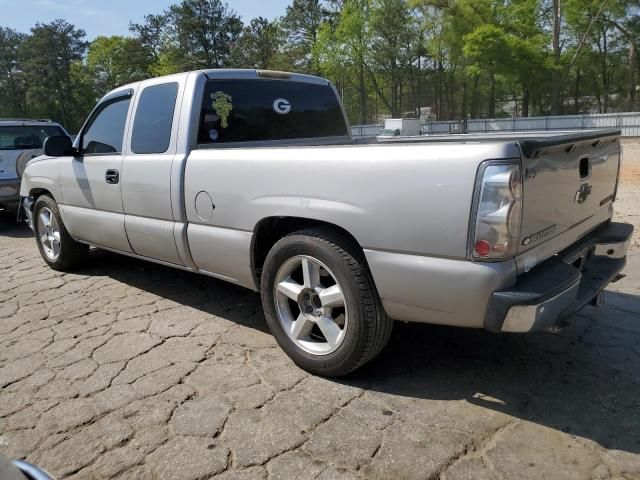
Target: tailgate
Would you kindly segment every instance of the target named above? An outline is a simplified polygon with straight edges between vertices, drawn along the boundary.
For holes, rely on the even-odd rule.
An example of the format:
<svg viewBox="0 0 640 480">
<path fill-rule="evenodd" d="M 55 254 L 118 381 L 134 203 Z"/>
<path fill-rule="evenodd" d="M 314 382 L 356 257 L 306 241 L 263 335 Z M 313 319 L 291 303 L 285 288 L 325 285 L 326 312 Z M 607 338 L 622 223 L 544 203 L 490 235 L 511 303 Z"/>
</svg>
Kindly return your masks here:
<svg viewBox="0 0 640 480">
<path fill-rule="evenodd" d="M 574 242 L 587 231 L 580 226 L 603 209 L 608 209 L 614 199 L 620 162 L 619 131 L 613 130 L 603 130 L 556 136 L 540 139 L 521 141 L 523 177 L 523 201 L 522 220 L 519 243 L 519 252 L 523 252 L 574 228 L 575 235 L 568 235 L 566 245 L 557 246 L 563 248 Z"/>
</svg>

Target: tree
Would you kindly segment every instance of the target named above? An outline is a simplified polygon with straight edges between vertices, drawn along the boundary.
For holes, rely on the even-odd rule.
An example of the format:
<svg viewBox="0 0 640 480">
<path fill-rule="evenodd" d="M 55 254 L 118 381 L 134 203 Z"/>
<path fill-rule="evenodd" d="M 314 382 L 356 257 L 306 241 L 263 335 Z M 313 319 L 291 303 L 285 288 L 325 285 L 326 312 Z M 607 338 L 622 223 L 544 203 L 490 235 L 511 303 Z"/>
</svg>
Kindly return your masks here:
<svg viewBox="0 0 640 480">
<path fill-rule="evenodd" d="M 640 15 L 630 16 L 626 14 L 622 16 L 617 16 L 607 15 L 604 21 L 610 24 L 624 38 L 624 42 L 628 45 L 628 75 L 627 92 L 628 104 L 626 108 L 630 111 L 636 111 L 636 94 L 638 87 L 638 79 L 640 76 L 640 59 L 638 52 L 640 45 Z M 627 8 L 633 7 L 628 4 Z"/>
<path fill-rule="evenodd" d="M 116 36 L 110 37 L 98 37 L 90 44 L 86 60 L 86 64 L 95 84 L 96 92 L 105 93 L 119 86 L 144 79 L 150 77 L 149 70 L 152 60 L 152 53 L 150 49 L 145 48 L 138 39 Z"/>
<path fill-rule="evenodd" d="M 440 1 L 436 2 L 415 0 L 414 4 L 420 7 L 422 30 L 424 31 L 423 48 L 421 63 L 427 71 L 427 78 L 417 86 L 418 94 L 425 89 L 423 85 L 429 86 L 430 95 L 421 94 L 421 106 L 433 103 L 437 120 L 449 119 L 461 116 L 466 118 L 469 112 L 475 117 L 479 110 L 481 97 L 479 89 L 481 75 L 468 68 L 469 60 L 464 56 L 463 49 L 465 35 L 472 32 L 474 28 L 487 21 L 482 19 L 492 16 L 486 6 L 479 3 L 462 0 L 457 2 Z"/>
<path fill-rule="evenodd" d="M 287 7 L 285 16 L 282 19 L 282 25 L 285 30 L 289 44 L 290 55 L 297 59 L 295 66 L 302 71 L 309 73 L 317 73 L 317 66 L 312 55 L 317 39 L 319 28 L 323 21 L 327 19 L 329 15 L 329 11 L 325 8 L 320 0 L 293 0 L 292 4 Z"/>
<path fill-rule="evenodd" d="M 374 0 L 371 11 L 372 51 L 373 65 L 368 69 L 373 88 L 393 117 L 401 116 L 405 113 L 404 92 L 406 80 L 412 72 L 414 62 L 418 56 L 417 42 L 418 34 L 418 25 L 406 0 Z"/>
<path fill-rule="evenodd" d="M 167 32 L 168 16 L 164 14 L 149 14 L 144 17 L 144 23 L 140 24 L 129 23 L 129 29 L 136 37 L 142 46 L 149 51 L 154 61 L 157 61 L 167 40 Z"/>
<path fill-rule="evenodd" d="M 231 63 L 236 66 L 243 68 L 274 69 L 283 67 L 284 60 L 281 51 L 284 44 L 284 33 L 278 22 L 271 22 L 263 17 L 259 17 L 252 20 L 249 25 L 245 26 L 240 37 L 233 47 L 231 54 Z"/>
<path fill-rule="evenodd" d="M 552 81 L 551 90 L 552 88 L 551 110 L 552 114 L 558 115 L 562 111 L 561 104 L 560 92 L 561 86 L 561 68 L 560 64 L 561 54 L 561 44 L 562 12 L 562 5 L 561 0 L 552 0 L 552 42 L 553 60 Z"/>
<path fill-rule="evenodd" d="M 26 109 L 26 88 L 23 73 L 20 69 L 18 58 L 18 51 L 26 36 L 8 28 L 0 28 L 0 99 L 0 117 L 16 117 L 23 116 Z"/>
<path fill-rule="evenodd" d="M 180 52 L 182 61 L 180 66 L 182 70 L 209 68 L 221 68 L 228 65 L 230 54 L 234 44 L 238 39 L 242 31 L 242 23 L 239 17 L 225 4 L 218 0 L 183 0 L 180 4 L 170 6 L 166 13 L 168 24 L 168 40 L 176 50 Z"/>
<path fill-rule="evenodd" d="M 101 37 L 88 44 L 83 31 L 61 20 L 36 26 L 27 35 L 0 27 L 0 116 L 49 117 L 63 122 L 71 131 L 78 127 L 97 98 L 116 86 L 141 79 L 195 69 L 237 67 L 298 71 L 326 76 L 337 86 L 350 120 L 363 123 L 376 122 L 387 116 L 406 116 L 421 112 L 439 120 L 569 112 L 638 110 L 640 79 L 640 8 L 635 0 L 294 0 L 275 22 L 258 17 L 245 24 L 223 0 L 177 0 L 168 9 L 146 15 L 140 24 L 130 24 L 131 37 Z"/>
<path fill-rule="evenodd" d="M 617 93 L 619 97 L 632 99 L 634 95 L 624 83 L 625 76 L 635 83 L 634 67 L 635 59 L 633 36 L 622 25 L 633 18 L 628 15 L 631 4 L 624 0 L 581 1 L 573 0 L 566 0 L 566 24 L 573 40 L 567 50 L 564 61 L 570 71 L 574 69 L 580 56 L 586 54 L 594 63 L 585 67 L 597 81 L 595 92 L 597 98 L 599 111 L 605 113 L 609 111 L 612 94 Z M 629 50 L 629 65 L 624 66 L 624 58 Z M 582 79 L 578 77 L 576 84 Z"/>
<path fill-rule="evenodd" d="M 52 117 L 60 121 L 66 126 L 72 129 L 78 124 L 84 112 L 79 111 L 79 106 L 74 95 L 74 87 L 71 75 L 72 64 L 77 61 L 81 61 L 87 49 L 84 30 L 75 28 L 75 26 L 61 19 L 48 24 L 37 23 L 31 30 L 31 34 L 21 43 L 18 53 L 18 60 L 24 75 L 25 83 L 29 85 L 27 97 L 28 105 L 28 115 L 38 117 Z"/>
<path fill-rule="evenodd" d="M 529 116 L 530 98 L 548 76 L 546 38 L 535 20 L 540 15 L 538 2 L 534 0 L 513 0 L 509 3 L 494 10 L 492 22 L 481 24 L 464 37 L 464 53 L 475 73 L 485 73 L 489 79 L 490 87 L 488 114 L 491 117 L 495 116 L 496 91 L 497 77 L 501 79 L 512 93 L 513 101 L 517 109 L 518 98 L 521 98 L 521 116 Z"/>
<path fill-rule="evenodd" d="M 496 76 L 502 69 L 505 61 L 510 64 L 511 60 L 510 42 L 503 29 L 494 25 L 486 24 L 477 28 L 471 33 L 464 37 L 464 51 L 465 55 L 470 61 L 477 74 L 486 73 L 490 83 L 490 94 L 488 108 L 488 117 L 495 117 L 496 83 Z M 504 55 L 509 57 L 505 60 Z"/>
<path fill-rule="evenodd" d="M 332 23 L 326 22 L 320 28 L 314 50 L 314 56 L 320 64 L 320 70 L 340 79 L 339 84 L 348 84 L 357 90 L 359 118 L 360 123 L 367 123 L 369 118 L 368 105 L 368 65 L 370 61 L 371 35 L 371 28 L 369 20 L 371 0 L 346 0 L 343 5 L 338 16 Z"/>
</svg>

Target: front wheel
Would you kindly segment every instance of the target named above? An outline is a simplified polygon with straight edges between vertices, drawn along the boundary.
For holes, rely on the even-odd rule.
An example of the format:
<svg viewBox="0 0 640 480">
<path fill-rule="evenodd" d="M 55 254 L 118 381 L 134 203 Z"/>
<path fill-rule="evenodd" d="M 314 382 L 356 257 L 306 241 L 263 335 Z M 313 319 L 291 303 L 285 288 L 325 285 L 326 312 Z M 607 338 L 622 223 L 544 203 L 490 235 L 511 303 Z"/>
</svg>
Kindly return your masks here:
<svg viewBox="0 0 640 480">
<path fill-rule="evenodd" d="M 388 340 L 393 323 L 385 314 L 361 250 L 348 238 L 324 229 L 310 229 L 290 234 L 276 243 L 266 258 L 261 280 L 261 292 L 266 317 L 271 331 L 281 347 L 298 366 L 312 373 L 327 376 L 339 376 L 349 373 L 370 360 L 379 353 Z"/>
<path fill-rule="evenodd" d="M 49 195 L 42 195 L 35 203 L 33 214 L 34 231 L 37 243 L 41 256 L 50 267 L 56 270 L 65 271 L 77 266 L 82 262 L 88 253 L 89 247 L 74 240 L 69 234 L 63 223 L 57 204 Z"/>
</svg>

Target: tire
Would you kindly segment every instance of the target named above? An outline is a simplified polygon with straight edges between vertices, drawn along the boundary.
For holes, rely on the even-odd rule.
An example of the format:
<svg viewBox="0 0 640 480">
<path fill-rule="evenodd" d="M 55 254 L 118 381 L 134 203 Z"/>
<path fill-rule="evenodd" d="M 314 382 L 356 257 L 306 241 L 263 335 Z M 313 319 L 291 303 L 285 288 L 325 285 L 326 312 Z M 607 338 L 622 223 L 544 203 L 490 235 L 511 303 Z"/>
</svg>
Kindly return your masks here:
<svg viewBox="0 0 640 480">
<path fill-rule="evenodd" d="M 22 151 L 17 157 L 16 160 L 16 170 L 17 176 L 21 179 L 28 163 L 32 159 L 43 154 L 42 149 L 31 149 Z"/>
<path fill-rule="evenodd" d="M 56 202 L 49 195 L 42 195 L 37 200 L 34 207 L 33 215 L 34 231 L 38 248 L 43 259 L 52 269 L 60 271 L 68 271 L 80 265 L 85 259 L 89 250 L 89 246 L 75 241 L 69 234 L 63 222 Z M 57 243 L 53 238 L 58 238 Z"/>
<path fill-rule="evenodd" d="M 329 377 L 342 376 L 360 367 L 375 357 L 387 343 L 393 324 L 382 307 L 377 291 L 360 247 L 347 237 L 328 229 L 321 228 L 298 231 L 288 235 L 277 242 L 267 255 L 261 277 L 261 292 L 264 311 L 270 330 L 285 353 L 301 368 L 313 374 Z M 313 280 L 306 281 L 312 277 L 319 280 L 314 288 Z"/>
<path fill-rule="evenodd" d="M 7 480 L 28 480 L 18 468 L 11 462 L 0 452 L 0 479 Z"/>
</svg>

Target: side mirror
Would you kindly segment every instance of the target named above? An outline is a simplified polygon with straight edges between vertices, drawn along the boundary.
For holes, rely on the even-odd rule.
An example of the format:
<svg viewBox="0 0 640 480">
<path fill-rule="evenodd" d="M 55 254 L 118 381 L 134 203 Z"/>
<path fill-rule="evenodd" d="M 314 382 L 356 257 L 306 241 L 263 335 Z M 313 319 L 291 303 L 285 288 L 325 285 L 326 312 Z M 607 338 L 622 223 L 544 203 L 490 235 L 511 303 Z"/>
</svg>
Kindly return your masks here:
<svg viewBox="0 0 640 480">
<path fill-rule="evenodd" d="M 57 157 L 75 155 L 76 153 L 72 145 L 70 137 L 66 136 L 52 136 L 45 139 L 43 146 L 44 154 L 48 156 Z"/>
</svg>

